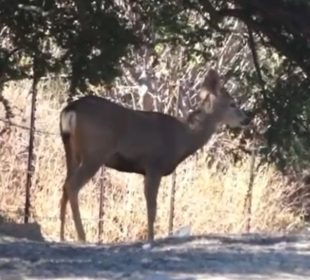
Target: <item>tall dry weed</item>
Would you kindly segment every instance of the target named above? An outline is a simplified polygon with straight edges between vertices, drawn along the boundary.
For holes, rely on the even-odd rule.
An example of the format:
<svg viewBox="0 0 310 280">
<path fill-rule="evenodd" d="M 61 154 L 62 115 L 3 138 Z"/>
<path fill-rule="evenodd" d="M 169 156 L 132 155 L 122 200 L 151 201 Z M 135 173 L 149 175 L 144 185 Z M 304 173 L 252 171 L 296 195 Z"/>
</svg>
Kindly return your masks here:
<svg viewBox="0 0 310 280">
<path fill-rule="evenodd" d="M 250 157 L 245 157 L 237 164 L 231 164 L 225 172 L 218 172 L 214 166 L 208 167 L 203 161 L 205 157 L 201 151 L 198 156 L 193 156 L 180 165 L 177 170 L 177 184 L 174 223 L 176 229 L 185 226 L 190 226 L 193 234 L 220 233 L 236 233 L 245 231 L 246 212 L 244 214 L 244 204 L 250 177 Z M 65 176 L 64 151 L 58 132 L 58 121 L 60 109 L 63 106 L 60 101 L 64 101 L 65 87 L 57 80 L 40 84 L 36 121 L 36 128 L 47 133 L 35 133 L 35 154 L 31 193 L 31 218 L 40 224 L 46 238 L 54 240 L 59 239 L 59 202 L 61 195 L 61 189 Z M 143 178 L 138 175 L 122 173 L 108 169 L 102 169 L 82 190 L 80 196 L 81 212 L 88 240 L 96 242 L 98 238 L 98 222 L 100 185 L 104 186 L 103 242 L 111 242 L 135 240 L 146 237 L 146 210 L 143 192 Z M 287 189 L 291 187 L 283 176 L 271 165 L 262 165 L 257 171 L 254 183 L 251 222 L 251 229 L 256 232 L 284 231 L 300 224 L 300 213 L 284 204 Z M 24 208 L 26 169 L 29 131 L 24 129 L 12 126 L 10 132 L 1 137 L 0 150 L 1 161 L 0 170 L 0 208 L 2 214 L 21 222 Z M 11 83 L 6 89 L 5 94 L 14 106 L 13 110 L 14 114 L 13 122 L 27 126 L 29 122 L 30 108 L 29 82 Z M 167 235 L 168 227 L 171 175 L 163 179 L 159 192 L 156 228 L 157 237 Z M 66 238 L 73 240 L 77 237 L 71 217 L 71 212 L 68 206 L 67 215 Z"/>
</svg>

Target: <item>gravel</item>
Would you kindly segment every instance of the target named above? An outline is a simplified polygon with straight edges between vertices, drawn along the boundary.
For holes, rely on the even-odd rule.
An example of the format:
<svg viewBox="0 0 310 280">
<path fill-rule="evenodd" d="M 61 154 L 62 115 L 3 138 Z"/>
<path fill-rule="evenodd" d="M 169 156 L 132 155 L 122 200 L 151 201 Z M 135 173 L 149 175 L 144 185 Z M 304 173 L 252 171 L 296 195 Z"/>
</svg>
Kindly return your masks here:
<svg viewBox="0 0 310 280">
<path fill-rule="evenodd" d="M 156 241 L 152 247 L 146 246 L 142 243 L 118 244 L 103 245 L 36 241 L 8 236 L 0 234 L 0 279 L 8 280 L 31 279 L 101 279 L 152 280 L 196 280 L 257 279 L 310 279 L 310 235 L 305 234 L 287 235 L 261 235 L 257 234 L 237 235 L 211 235 L 191 237 L 169 238 Z"/>
</svg>

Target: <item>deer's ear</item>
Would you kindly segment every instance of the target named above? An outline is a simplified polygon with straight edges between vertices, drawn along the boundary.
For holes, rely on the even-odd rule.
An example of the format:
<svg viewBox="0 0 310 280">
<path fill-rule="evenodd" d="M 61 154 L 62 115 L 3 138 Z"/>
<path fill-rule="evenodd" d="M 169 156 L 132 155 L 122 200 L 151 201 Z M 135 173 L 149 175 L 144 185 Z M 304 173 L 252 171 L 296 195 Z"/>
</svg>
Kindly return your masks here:
<svg viewBox="0 0 310 280">
<path fill-rule="evenodd" d="M 207 91 L 212 94 L 216 95 L 219 93 L 220 87 L 220 77 L 217 71 L 213 69 L 210 69 L 205 78 L 204 83 L 203 81 L 202 91 L 201 91 L 202 93 L 206 91 Z"/>
</svg>

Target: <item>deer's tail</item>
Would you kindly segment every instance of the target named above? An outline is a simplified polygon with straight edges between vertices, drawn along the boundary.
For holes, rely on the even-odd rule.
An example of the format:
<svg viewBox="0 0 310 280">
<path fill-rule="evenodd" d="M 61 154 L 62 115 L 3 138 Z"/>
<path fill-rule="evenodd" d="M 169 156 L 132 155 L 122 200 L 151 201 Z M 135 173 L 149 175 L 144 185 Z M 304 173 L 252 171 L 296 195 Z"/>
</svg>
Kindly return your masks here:
<svg viewBox="0 0 310 280">
<path fill-rule="evenodd" d="M 70 174 L 72 167 L 73 162 L 76 157 L 74 154 L 75 149 L 73 144 L 74 142 L 74 135 L 76 128 L 76 112 L 71 110 L 67 110 L 65 109 L 61 112 L 60 119 L 60 131 L 65 151 L 68 175 Z"/>
</svg>

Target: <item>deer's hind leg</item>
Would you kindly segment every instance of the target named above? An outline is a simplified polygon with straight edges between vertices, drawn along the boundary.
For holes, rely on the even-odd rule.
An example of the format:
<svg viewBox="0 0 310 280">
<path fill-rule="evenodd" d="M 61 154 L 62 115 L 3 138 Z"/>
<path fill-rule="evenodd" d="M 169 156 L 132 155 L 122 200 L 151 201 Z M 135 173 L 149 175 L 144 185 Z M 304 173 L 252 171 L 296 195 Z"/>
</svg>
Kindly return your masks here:
<svg viewBox="0 0 310 280">
<path fill-rule="evenodd" d="M 60 203 L 60 240 L 63 241 L 64 241 L 64 230 L 65 226 L 66 212 L 66 208 L 68 200 L 68 198 L 66 190 L 66 185 L 68 180 L 68 176 L 65 180 L 65 182 L 62 188 L 62 195 Z"/>
<path fill-rule="evenodd" d="M 89 160 L 83 160 L 82 162 L 74 172 L 72 173 L 67 182 L 67 184 L 65 184 L 66 194 L 71 206 L 72 213 L 74 222 L 76 229 L 79 241 L 84 242 L 86 241 L 85 234 L 81 219 L 78 198 L 78 194 L 80 190 L 95 174 L 98 170 L 101 164 L 97 162 L 93 162 Z"/>
<path fill-rule="evenodd" d="M 68 182 L 71 175 L 78 167 L 80 163 L 81 160 L 79 155 L 77 152 L 77 150 L 73 144 L 72 141 L 72 137 L 70 137 L 70 135 L 63 134 L 62 137 L 64 145 L 66 158 L 67 173 L 66 178 L 64 184 L 62 188 L 62 195 L 60 203 L 60 240 L 64 242 L 64 233 L 66 214 L 66 208 L 68 200 L 67 187 Z"/>
</svg>

